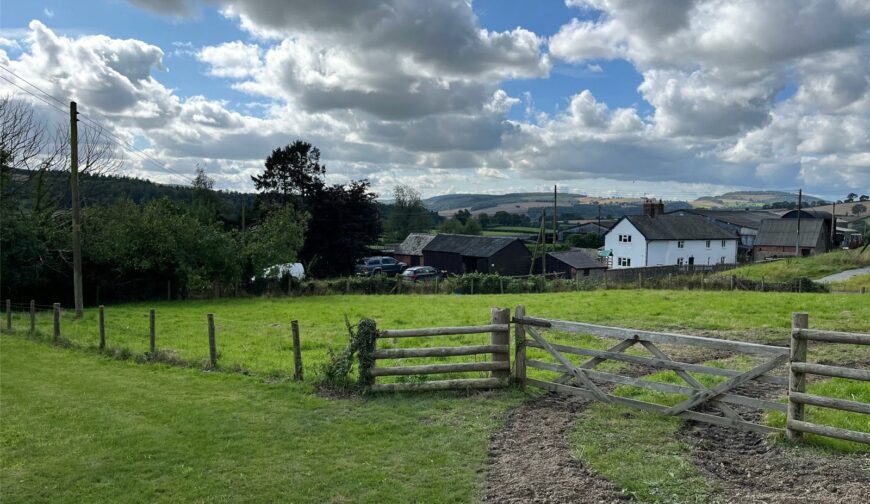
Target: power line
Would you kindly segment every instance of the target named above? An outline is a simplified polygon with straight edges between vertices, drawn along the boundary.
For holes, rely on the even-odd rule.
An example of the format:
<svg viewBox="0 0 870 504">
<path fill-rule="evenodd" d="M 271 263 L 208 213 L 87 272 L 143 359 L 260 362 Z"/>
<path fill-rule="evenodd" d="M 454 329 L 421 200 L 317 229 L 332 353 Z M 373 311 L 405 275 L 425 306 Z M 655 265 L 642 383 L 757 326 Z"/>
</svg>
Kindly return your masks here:
<svg viewBox="0 0 870 504">
<path fill-rule="evenodd" d="M 149 161 L 155 166 L 161 169 L 192 183 L 193 179 L 170 168 L 155 158 L 119 136 L 112 131 L 106 126 L 93 119 L 86 114 L 79 112 L 76 116 L 82 118 L 91 129 L 96 128 L 100 133 L 104 133 L 114 143 L 128 151 L 139 156 L 144 161 Z M 20 76 L 16 73 L 0 64 L 0 68 L 34 88 L 44 95 L 65 107 L 67 103 Z M 21 86 L 0 74 L 0 78 L 11 84 L 17 88 L 58 111 L 66 115 L 68 112 L 48 101 L 44 98 Z"/>
</svg>

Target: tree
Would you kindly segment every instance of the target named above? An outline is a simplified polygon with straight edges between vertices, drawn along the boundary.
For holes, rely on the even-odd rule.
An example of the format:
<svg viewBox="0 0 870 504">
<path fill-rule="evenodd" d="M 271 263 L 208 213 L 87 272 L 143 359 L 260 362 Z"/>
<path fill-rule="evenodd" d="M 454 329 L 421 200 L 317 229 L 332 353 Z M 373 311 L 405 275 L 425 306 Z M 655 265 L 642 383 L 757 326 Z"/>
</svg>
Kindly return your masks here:
<svg viewBox="0 0 870 504">
<path fill-rule="evenodd" d="M 870 200 L 870 196 L 866 195 L 862 195 L 859 197 L 859 201 L 863 201 L 862 202 Z"/>
<path fill-rule="evenodd" d="M 256 189 L 275 203 L 282 205 L 291 201 L 293 196 L 299 196 L 304 200 L 324 186 L 322 178 L 325 173 L 325 167 L 320 164 L 320 150 L 305 141 L 297 140 L 291 144 L 274 149 L 264 162 L 265 170 L 260 176 L 252 176 Z"/>
<path fill-rule="evenodd" d="M 858 196 L 856 193 L 852 192 L 848 194 L 844 201 L 846 203 L 852 203 Z"/>
<path fill-rule="evenodd" d="M 453 217 L 441 223 L 438 229 L 441 233 L 454 234 L 477 235 L 481 235 L 482 229 L 479 223 L 476 219 L 468 219 L 463 223 L 455 214 Z"/>
<path fill-rule="evenodd" d="M 420 193 L 408 185 L 397 185 L 394 189 L 394 203 L 385 227 L 387 241 L 403 241 L 410 233 L 427 231 L 432 227 L 430 213 L 423 204 Z"/>
<path fill-rule="evenodd" d="M 218 221 L 220 203 L 217 195 L 213 190 L 215 182 L 214 179 L 207 175 L 201 164 L 197 163 L 196 166 L 195 176 L 191 184 L 194 190 L 192 205 L 192 212 L 202 223 L 212 223 Z"/>
<path fill-rule="evenodd" d="M 867 211 L 867 209 L 865 205 L 860 203 L 853 206 L 852 205 L 851 211 L 853 215 L 857 216 Z"/>
<path fill-rule="evenodd" d="M 273 212 L 261 223 L 253 228 L 250 233 L 245 247 L 245 253 L 252 265 L 254 271 L 258 273 L 268 267 L 275 265 L 296 262 L 300 251 L 303 245 L 309 216 L 298 212 L 289 205 Z"/>
<path fill-rule="evenodd" d="M 477 219 L 481 227 L 485 229 L 485 228 L 489 227 L 490 223 L 490 218 L 488 214 L 486 213 L 482 213 L 478 215 Z"/>
<path fill-rule="evenodd" d="M 603 236 L 600 236 L 596 233 L 583 233 L 581 234 L 576 234 L 568 236 L 567 241 L 568 245 L 573 247 L 588 248 L 598 248 L 604 245 L 604 241 Z"/>
<path fill-rule="evenodd" d="M 460 221 L 464 225 L 468 220 L 472 218 L 472 215 L 468 209 L 462 209 L 455 213 L 453 217 Z"/>
</svg>

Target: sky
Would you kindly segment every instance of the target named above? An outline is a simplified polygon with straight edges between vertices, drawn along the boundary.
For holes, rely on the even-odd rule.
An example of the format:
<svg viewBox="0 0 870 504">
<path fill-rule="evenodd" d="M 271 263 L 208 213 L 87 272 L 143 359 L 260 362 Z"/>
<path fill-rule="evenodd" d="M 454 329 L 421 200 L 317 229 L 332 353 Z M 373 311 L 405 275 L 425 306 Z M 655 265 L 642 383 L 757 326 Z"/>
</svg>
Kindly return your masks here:
<svg viewBox="0 0 870 504">
<path fill-rule="evenodd" d="M 829 198 L 870 193 L 870 3 L 865 0 L 480 0 L 108 0 L 46 1 L 0 2 L 0 89 L 0 93 L 32 101 L 46 121 L 64 121 L 63 112 L 47 105 L 76 100 L 80 111 L 138 150 L 128 149 L 122 173 L 166 183 L 187 184 L 197 166 L 203 167 L 219 188 L 248 191 L 271 150 L 300 138 L 319 147 L 331 184 L 366 178 L 384 199 L 397 184 L 408 184 L 427 196 L 451 193 L 497 193 L 559 190 L 601 196 L 647 196 L 681 200 L 733 190 L 798 190 Z"/>
</svg>

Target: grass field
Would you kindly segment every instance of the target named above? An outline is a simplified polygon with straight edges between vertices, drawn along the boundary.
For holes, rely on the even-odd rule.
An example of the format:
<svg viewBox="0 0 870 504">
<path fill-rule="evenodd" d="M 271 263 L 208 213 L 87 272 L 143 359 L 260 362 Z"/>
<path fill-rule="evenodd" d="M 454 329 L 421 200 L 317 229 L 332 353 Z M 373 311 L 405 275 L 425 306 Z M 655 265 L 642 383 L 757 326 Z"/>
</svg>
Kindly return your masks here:
<svg viewBox="0 0 870 504">
<path fill-rule="evenodd" d="M 845 281 L 832 283 L 830 285 L 833 290 L 859 291 L 863 288 L 866 290 L 870 290 L 870 273 L 865 275 L 857 275 Z"/>
<path fill-rule="evenodd" d="M 487 323 L 491 306 L 510 307 L 525 303 L 529 315 L 716 336 L 747 341 L 787 344 L 792 311 L 809 311 L 811 327 L 865 332 L 870 318 L 870 303 L 856 295 L 624 290 L 529 295 L 490 295 L 346 296 L 196 301 L 109 306 L 106 310 L 108 343 L 140 356 L 148 350 L 148 307 L 157 312 L 157 345 L 195 366 L 186 368 L 113 359 L 89 350 L 97 344 L 96 310 L 88 309 L 83 320 L 63 319 L 63 337 L 81 348 L 65 349 L 38 343 L 50 339 L 51 313 L 41 311 L 36 338 L 25 337 L 28 322 L 24 313 L 16 314 L 14 326 L 19 334 L 0 336 L 0 459 L 3 502 L 92 501 L 119 502 L 164 501 L 425 502 L 473 502 L 479 500 L 490 434 L 501 424 L 502 415 L 526 396 L 511 390 L 476 395 L 430 394 L 328 399 L 315 394 L 312 381 L 329 348 L 341 348 L 348 339 L 343 319 L 374 318 L 382 329 Z M 585 411 L 587 428 L 574 434 L 576 453 L 591 467 L 629 491 L 654 501 L 663 496 L 692 501 L 710 490 L 685 457 L 685 448 L 671 438 L 678 420 L 644 414 L 632 419 L 636 436 L 612 436 L 612 429 L 629 420 L 596 408 Z M 196 367 L 208 357 L 205 313 L 215 313 L 221 369 L 249 373 L 204 372 Z M 292 359 L 289 320 L 300 320 L 307 382 L 291 383 Z M 866 361 L 870 356 L 844 344 L 811 347 L 810 360 Z M 488 335 L 418 339 L 400 338 L 395 346 L 447 345 L 460 341 L 483 343 Z M 868 392 L 818 381 L 826 393 L 862 397 Z M 607 343 L 587 336 L 572 336 L 572 343 L 600 349 Z M 841 419 L 826 417 L 824 422 L 836 425 Z M 567 335 L 554 335 L 554 341 L 568 341 Z"/>
<path fill-rule="evenodd" d="M 810 257 L 790 258 L 771 262 L 748 265 L 728 271 L 727 275 L 736 275 L 740 277 L 759 281 L 763 276 L 767 282 L 784 282 L 803 277 L 804 278 L 816 279 L 846 270 L 870 266 L 870 250 L 860 254 L 860 250 L 837 251 Z"/>
</svg>

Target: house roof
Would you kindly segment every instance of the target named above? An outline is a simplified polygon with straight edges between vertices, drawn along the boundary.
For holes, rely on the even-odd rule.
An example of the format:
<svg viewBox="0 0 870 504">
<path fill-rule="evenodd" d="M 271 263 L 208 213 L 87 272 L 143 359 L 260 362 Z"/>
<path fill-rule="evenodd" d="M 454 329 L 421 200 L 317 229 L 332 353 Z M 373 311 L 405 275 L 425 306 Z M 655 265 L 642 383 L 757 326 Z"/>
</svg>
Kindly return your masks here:
<svg viewBox="0 0 870 504">
<path fill-rule="evenodd" d="M 702 216 L 689 214 L 664 214 L 653 217 L 642 215 L 624 216 L 647 240 L 681 240 L 738 239 L 737 235 L 727 231 L 712 223 Z M 608 233 L 613 232 L 612 228 Z"/>
<path fill-rule="evenodd" d="M 396 247 L 395 252 L 396 254 L 405 255 L 415 255 L 419 256 L 422 255 L 423 249 L 435 236 L 434 235 L 419 233 L 410 233 L 403 242 Z"/>
<path fill-rule="evenodd" d="M 763 221 L 755 241 L 755 246 L 789 246 L 794 247 L 797 239 L 797 219 L 771 219 Z M 799 247 L 815 247 L 818 242 L 820 234 L 824 231 L 824 221 L 821 219 L 806 219 L 801 221 Z"/>
<path fill-rule="evenodd" d="M 780 217 L 786 219 L 791 218 L 797 218 L 799 212 L 802 219 L 832 219 L 831 213 L 827 211 L 810 208 L 804 208 L 799 211 L 796 209 L 790 210 L 782 214 Z"/>
<path fill-rule="evenodd" d="M 581 269 L 606 268 L 606 266 L 602 264 L 585 252 L 581 250 L 571 250 L 567 251 L 548 252 L 548 256 L 558 260 L 574 268 Z"/>
<path fill-rule="evenodd" d="M 423 247 L 422 251 L 457 253 L 464 256 L 475 257 L 489 257 L 493 255 L 514 242 L 520 241 L 514 237 L 490 237 L 466 235 L 448 234 L 438 234 L 427 244 Z"/>
<path fill-rule="evenodd" d="M 684 212 L 698 215 L 721 222 L 751 229 L 759 229 L 762 221 L 766 219 L 774 219 L 779 217 L 779 215 L 766 210 L 725 210 L 703 209 L 685 209 L 673 213 Z"/>
</svg>

